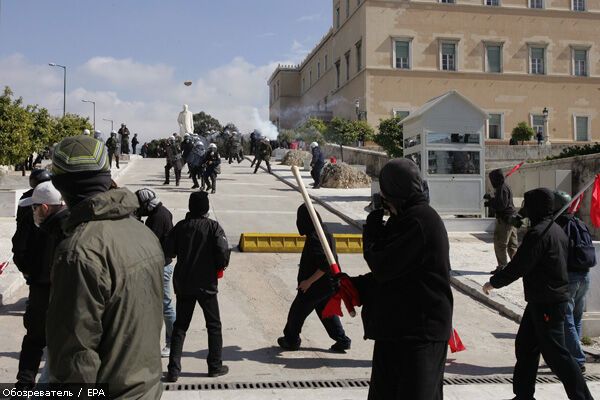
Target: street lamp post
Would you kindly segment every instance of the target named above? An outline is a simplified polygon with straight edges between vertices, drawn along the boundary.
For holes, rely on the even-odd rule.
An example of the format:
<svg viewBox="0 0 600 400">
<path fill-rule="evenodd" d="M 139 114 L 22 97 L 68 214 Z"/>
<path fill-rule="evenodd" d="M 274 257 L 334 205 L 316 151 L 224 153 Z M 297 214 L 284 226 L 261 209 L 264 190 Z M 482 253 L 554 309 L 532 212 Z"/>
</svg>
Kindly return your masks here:
<svg viewBox="0 0 600 400">
<path fill-rule="evenodd" d="M 549 110 L 545 107 L 544 106 L 543 113 L 544 122 L 545 138 L 545 142 L 546 146 L 551 144 L 550 140 L 549 121 Z"/>
<path fill-rule="evenodd" d="M 66 66 L 61 65 L 54 63 L 49 63 L 49 66 L 63 68 L 63 118 L 65 117 L 66 113 Z"/>
<path fill-rule="evenodd" d="M 103 119 L 103 120 L 111 123 L 111 133 L 114 129 L 114 121 L 111 119 Z"/>
<path fill-rule="evenodd" d="M 82 101 L 82 102 L 87 103 L 92 103 L 93 105 L 93 126 L 94 132 L 96 129 L 95 121 L 96 117 L 96 105 L 95 101 L 83 100 Z"/>
</svg>

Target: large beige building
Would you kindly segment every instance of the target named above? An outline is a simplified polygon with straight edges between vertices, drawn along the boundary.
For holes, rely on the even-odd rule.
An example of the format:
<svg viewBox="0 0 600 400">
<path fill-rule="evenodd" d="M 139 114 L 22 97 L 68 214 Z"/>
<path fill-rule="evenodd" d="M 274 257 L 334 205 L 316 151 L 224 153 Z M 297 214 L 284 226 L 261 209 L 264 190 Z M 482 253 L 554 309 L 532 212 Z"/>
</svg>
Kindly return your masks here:
<svg viewBox="0 0 600 400">
<path fill-rule="evenodd" d="M 274 124 L 282 128 L 292 128 L 311 115 L 326 119 L 336 116 L 352 119 L 363 118 L 375 127 L 380 120 L 396 115 L 407 115 L 432 98 L 455 89 L 489 113 L 488 139 L 508 140 L 513 127 L 524 120 L 554 142 L 600 140 L 600 0 L 439 0 L 333 0 L 333 26 L 299 66 L 279 66 L 269 79 L 270 99 L 270 117 Z M 544 121 L 543 109 L 548 111 L 547 124 Z"/>
</svg>

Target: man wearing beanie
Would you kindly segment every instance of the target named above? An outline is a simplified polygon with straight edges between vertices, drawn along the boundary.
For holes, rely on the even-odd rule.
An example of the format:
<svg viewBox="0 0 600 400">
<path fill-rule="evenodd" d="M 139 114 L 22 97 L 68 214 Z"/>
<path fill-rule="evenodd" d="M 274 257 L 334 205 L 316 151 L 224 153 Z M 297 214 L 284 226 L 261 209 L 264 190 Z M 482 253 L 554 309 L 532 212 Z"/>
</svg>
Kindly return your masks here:
<svg viewBox="0 0 600 400">
<path fill-rule="evenodd" d="M 167 237 L 164 248 L 166 257 L 177 257 L 173 282 L 176 299 L 176 317 L 171 342 L 171 349 L 168 367 L 167 381 L 176 382 L 181 372 L 181 358 L 185 336 L 191 322 L 196 301 L 201 306 L 205 319 L 208 336 L 208 376 L 215 377 L 227 374 L 229 368 L 222 364 L 222 339 L 221 324 L 217 297 L 218 289 L 218 279 L 229 263 L 230 252 L 226 236 L 218 222 L 208 218 L 209 206 L 208 194 L 203 191 L 191 193 L 189 201 L 189 211 L 184 220 L 176 224 Z"/>
<path fill-rule="evenodd" d="M 162 273 L 164 258 L 159 241 L 152 231 L 130 216 L 139 206 L 137 197 L 127 189 L 110 189 L 111 179 L 106 148 L 100 141 L 82 135 L 64 139 L 56 147 L 53 157 L 53 184 L 60 192 L 71 213 L 63 226 L 67 238 L 57 247 L 52 274 L 51 296 L 47 317 L 47 340 L 50 383 L 108 383 L 112 399 L 136 398 L 159 399 L 162 391 L 161 385 L 160 336 L 162 321 Z"/>
</svg>

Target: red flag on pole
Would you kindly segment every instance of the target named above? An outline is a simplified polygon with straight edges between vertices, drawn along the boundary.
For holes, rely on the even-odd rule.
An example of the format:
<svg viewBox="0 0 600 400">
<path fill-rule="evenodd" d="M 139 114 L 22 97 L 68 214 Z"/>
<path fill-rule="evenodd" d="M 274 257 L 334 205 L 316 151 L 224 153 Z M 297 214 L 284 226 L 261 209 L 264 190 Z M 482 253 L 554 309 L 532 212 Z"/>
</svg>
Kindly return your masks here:
<svg viewBox="0 0 600 400">
<path fill-rule="evenodd" d="M 462 342 L 456 330 L 457 329 L 453 329 L 451 336 L 451 337 L 448 343 L 451 351 L 453 353 L 464 351 L 466 350 L 466 348 Z"/>
<path fill-rule="evenodd" d="M 506 175 L 506 178 L 510 177 L 512 175 L 520 169 L 525 163 L 525 161 L 522 161 L 522 162 L 513 167 Z"/>
<path fill-rule="evenodd" d="M 597 228 L 600 228 L 600 174 L 598 174 L 595 180 L 592 194 L 592 198 L 590 210 L 590 216 L 592 224 Z"/>
<path fill-rule="evenodd" d="M 583 192 L 576 200 L 572 203 L 567 212 L 569 214 L 574 214 L 579 211 L 580 208 L 583 202 L 584 196 Z"/>
</svg>

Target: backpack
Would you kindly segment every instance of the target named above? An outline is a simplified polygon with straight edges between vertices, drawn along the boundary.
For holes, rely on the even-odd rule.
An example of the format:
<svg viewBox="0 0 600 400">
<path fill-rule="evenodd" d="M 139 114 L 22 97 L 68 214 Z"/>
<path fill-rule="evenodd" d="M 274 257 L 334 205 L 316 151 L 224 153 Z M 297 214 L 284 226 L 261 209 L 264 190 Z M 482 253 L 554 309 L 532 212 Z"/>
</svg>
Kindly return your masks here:
<svg viewBox="0 0 600 400">
<path fill-rule="evenodd" d="M 595 249 L 593 244 L 591 235 L 587 226 L 578 217 L 571 217 L 568 221 L 564 229 L 566 234 L 569 239 L 568 262 L 568 269 L 576 271 L 586 270 L 595 266 L 596 264 L 596 260 Z"/>
</svg>

